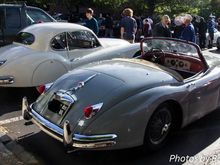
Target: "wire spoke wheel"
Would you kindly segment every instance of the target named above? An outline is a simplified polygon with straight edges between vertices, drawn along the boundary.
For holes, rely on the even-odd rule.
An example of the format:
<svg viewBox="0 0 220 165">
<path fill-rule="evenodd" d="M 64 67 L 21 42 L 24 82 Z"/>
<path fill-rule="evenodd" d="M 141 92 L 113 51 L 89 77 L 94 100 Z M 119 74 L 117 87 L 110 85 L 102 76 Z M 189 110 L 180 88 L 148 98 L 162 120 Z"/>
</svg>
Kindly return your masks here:
<svg viewBox="0 0 220 165">
<path fill-rule="evenodd" d="M 153 150 L 157 148 L 160 148 L 166 140 L 171 130 L 172 124 L 172 114 L 170 110 L 165 107 L 161 107 L 153 114 L 148 124 L 147 129 L 147 136 L 145 137 L 148 144 Z"/>
</svg>

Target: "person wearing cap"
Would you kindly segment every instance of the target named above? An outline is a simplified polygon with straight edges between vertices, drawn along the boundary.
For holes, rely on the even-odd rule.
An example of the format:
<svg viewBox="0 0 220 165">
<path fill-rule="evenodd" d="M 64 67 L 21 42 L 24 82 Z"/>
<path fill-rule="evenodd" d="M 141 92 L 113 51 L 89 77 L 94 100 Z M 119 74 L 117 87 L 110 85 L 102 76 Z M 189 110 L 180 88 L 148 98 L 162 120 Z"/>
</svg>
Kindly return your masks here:
<svg viewBox="0 0 220 165">
<path fill-rule="evenodd" d="M 122 18 L 120 23 L 121 29 L 120 28 L 121 38 L 126 40 L 131 43 L 134 43 L 135 39 L 135 35 L 137 30 L 137 23 L 135 19 L 133 17 L 133 10 L 129 8 L 125 8 L 127 9 L 124 9 L 122 14 L 123 14 L 124 17 Z"/>
<path fill-rule="evenodd" d="M 97 36 L 99 29 L 97 20 L 93 17 L 93 15 L 94 11 L 90 8 L 89 7 L 86 11 L 86 15 L 87 19 L 85 22 L 85 26 L 92 30 Z"/>
<path fill-rule="evenodd" d="M 172 34 L 170 30 L 169 26 L 171 22 L 170 17 L 168 15 L 164 15 L 161 20 L 161 22 L 157 23 L 153 29 L 153 36 L 156 37 L 171 37 L 172 35 Z"/>
<path fill-rule="evenodd" d="M 185 27 L 184 28 L 181 34 L 181 35 L 180 39 L 196 43 L 196 36 L 194 27 L 192 23 L 191 24 L 192 20 L 192 16 L 190 14 L 186 14 L 184 17 L 183 22 Z"/>
</svg>

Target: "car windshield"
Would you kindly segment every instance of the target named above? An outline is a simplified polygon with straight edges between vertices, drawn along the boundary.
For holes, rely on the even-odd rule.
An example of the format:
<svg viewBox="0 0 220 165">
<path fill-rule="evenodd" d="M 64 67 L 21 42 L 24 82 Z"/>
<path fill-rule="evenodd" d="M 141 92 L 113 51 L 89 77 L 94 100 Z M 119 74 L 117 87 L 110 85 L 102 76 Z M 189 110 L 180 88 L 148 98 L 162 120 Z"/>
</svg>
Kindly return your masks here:
<svg viewBox="0 0 220 165">
<path fill-rule="evenodd" d="M 143 50 L 145 53 L 148 52 L 157 51 L 166 52 L 175 53 L 181 55 L 191 56 L 199 58 L 198 52 L 197 48 L 193 45 L 192 45 L 180 40 L 176 40 L 161 38 L 160 39 L 156 38 L 151 38 L 153 39 L 147 39 L 142 43 L 143 49 Z"/>
<path fill-rule="evenodd" d="M 14 42 L 20 43 L 26 45 L 30 45 L 34 43 L 35 39 L 34 35 L 30 33 L 25 32 L 21 32 L 17 34 L 15 39 Z"/>
<path fill-rule="evenodd" d="M 42 11 L 33 9 L 27 9 L 27 10 L 26 14 L 30 25 L 31 24 L 45 22 L 53 22 L 53 21 L 47 14 Z"/>
</svg>

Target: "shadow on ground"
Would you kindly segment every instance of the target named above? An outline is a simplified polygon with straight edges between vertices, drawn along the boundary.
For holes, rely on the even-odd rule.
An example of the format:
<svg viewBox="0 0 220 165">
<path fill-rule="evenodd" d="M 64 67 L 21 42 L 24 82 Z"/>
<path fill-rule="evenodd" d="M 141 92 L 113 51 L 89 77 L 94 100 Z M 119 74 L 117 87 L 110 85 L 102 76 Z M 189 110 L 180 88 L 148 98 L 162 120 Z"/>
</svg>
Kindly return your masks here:
<svg viewBox="0 0 220 165">
<path fill-rule="evenodd" d="M 21 109 L 21 105 L 22 99 L 25 95 L 26 97 L 27 95 L 29 102 L 32 102 L 40 95 L 36 92 L 38 91 L 34 88 L 0 88 L 0 116 L 7 112 L 7 113 L 9 112 L 16 111 Z"/>
<path fill-rule="evenodd" d="M 216 49 L 213 49 L 209 51 L 209 52 L 217 54 L 220 54 L 220 50 Z"/>
<path fill-rule="evenodd" d="M 179 164 L 181 163 L 169 162 L 169 160 L 171 155 L 187 156 L 193 156 L 201 151 L 217 140 L 220 136 L 220 111 L 219 109 L 204 118 L 177 132 L 171 137 L 166 145 L 160 150 L 156 152 L 147 153 L 143 152 L 143 148 L 137 148 L 115 151 L 78 151 L 70 154 L 66 154 L 63 147 L 62 143 L 55 140 L 44 133 L 40 132 L 25 138 L 19 140 L 18 143 L 24 147 L 28 151 L 32 153 L 36 156 L 42 160 L 43 164 L 52 164 L 56 165 L 67 164 L 65 165 L 72 164 L 89 165 L 93 164 L 97 165 L 108 164 L 112 164 L 141 165 L 150 164 L 154 165 L 169 164 Z"/>
</svg>

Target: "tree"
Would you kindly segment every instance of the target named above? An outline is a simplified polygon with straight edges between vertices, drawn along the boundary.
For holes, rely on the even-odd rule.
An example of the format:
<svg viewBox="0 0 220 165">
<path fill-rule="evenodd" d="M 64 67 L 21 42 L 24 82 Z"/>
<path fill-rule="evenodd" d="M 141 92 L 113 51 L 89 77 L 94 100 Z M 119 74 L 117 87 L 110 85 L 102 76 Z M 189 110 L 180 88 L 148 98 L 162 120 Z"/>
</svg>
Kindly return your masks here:
<svg viewBox="0 0 220 165">
<path fill-rule="evenodd" d="M 212 13 L 217 16 L 219 17 L 220 15 L 220 10 L 219 12 L 220 4 L 220 0 L 211 0 L 210 5 L 210 9 L 211 7 L 210 13 Z"/>
</svg>

